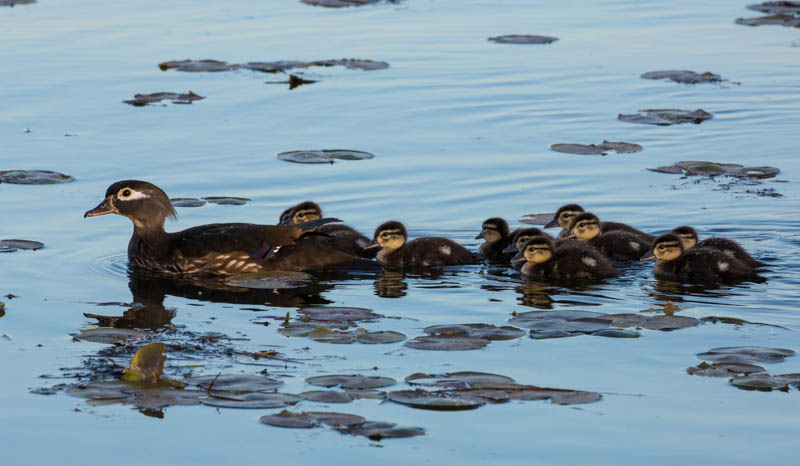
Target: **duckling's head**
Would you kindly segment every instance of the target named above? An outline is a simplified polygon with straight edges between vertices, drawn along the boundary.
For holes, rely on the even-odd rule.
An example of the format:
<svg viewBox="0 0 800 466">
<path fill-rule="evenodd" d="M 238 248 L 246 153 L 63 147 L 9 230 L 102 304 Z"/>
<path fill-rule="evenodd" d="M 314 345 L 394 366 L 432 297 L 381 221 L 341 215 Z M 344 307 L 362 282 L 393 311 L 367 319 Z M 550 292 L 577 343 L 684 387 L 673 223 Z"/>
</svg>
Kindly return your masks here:
<svg viewBox="0 0 800 466">
<path fill-rule="evenodd" d="M 547 237 L 548 235 L 538 228 L 531 227 L 529 228 L 521 229 L 515 232 L 512 243 L 503 252 L 523 252 L 526 243 L 533 238 L 538 237 Z"/>
<path fill-rule="evenodd" d="M 475 239 L 483 239 L 488 243 L 495 243 L 505 238 L 509 235 L 509 228 L 507 222 L 501 218 L 490 218 L 483 222 L 481 233 L 476 236 Z"/>
<path fill-rule="evenodd" d="M 569 228 L 574 236 L 582 242 L 586 242 L 591 240 L 600 234 L 600 222 L 597 216 L 591 213 L 587 212 L 574 216 L 571 221 Z"/>
<path fill-rule="evenodd" d="M 290 224 L 298 224 L 313 221 L 322 218 L 322 212 L 319 205 L 310 201 L 305 201 L 291 208 L 289 212 Z"/>
<path fill-rule="evenodd" d="M 652 244 L 652 252 L 657 260 L 666 262 L 674 260 L 680 257 L 685 251 L 681 237 L 675 234 L 670 233 L 657 237 Z"/>
<path fill-rule="evenodd" d="M 524 257 L 527 262 L 539 264 L 549 261 L 552 257 L 554 248 L 553 240 L 544 236 L 536 236 L 528 240 L 522 251 Z"/>
<path fill-rule="evenodd" d="M 103 201 L 96 207 L 86 212 L 84 218 L 114 213 L 128 217 L 132 220 L 136 228 L 145 229 L 161 229 L 166 218 L 177 219 L 177 214 L 165 192 L 153 184 L 144 181 L 134 180 L 123 180 L 115 183 L 108 187 Z"/>
<path fill-rule="evenodd" d="M 290 207 L 283 211 L 280 216 L 278 225 L 291 225 L 291 212 L 293 208 L 294 207 Z"/>
<path fill-rule="evenodd" d="M 580 205 L 574 204 L 568 204 L 559 208 L 556 212 L 552 221 L 546 224 L 544 228 L 551 228 L 559 226 L 564 230 L 568 230 L 572 219 L 576 216 L 584 212 L 584 210 Z"/>
<path fill-rule="evenodd" d="M 698 235 L 695 229 L 689 226 L 681 226 L 673 229 L 671 233 L 675 234 L 680 238 L 683 245 L 684 250 L 688 250 L 692 248 L 697 245 L 698 239 Z"/>
<path fill-rule="evenodd" d="M 375 230 L 374 237 L 375 244 L 388 251 L 396 250 L 403 246 L 407 238 L 407 232 L 403 224 L 397 221 L 390 221 L 382 224 Z"/>
</svg>

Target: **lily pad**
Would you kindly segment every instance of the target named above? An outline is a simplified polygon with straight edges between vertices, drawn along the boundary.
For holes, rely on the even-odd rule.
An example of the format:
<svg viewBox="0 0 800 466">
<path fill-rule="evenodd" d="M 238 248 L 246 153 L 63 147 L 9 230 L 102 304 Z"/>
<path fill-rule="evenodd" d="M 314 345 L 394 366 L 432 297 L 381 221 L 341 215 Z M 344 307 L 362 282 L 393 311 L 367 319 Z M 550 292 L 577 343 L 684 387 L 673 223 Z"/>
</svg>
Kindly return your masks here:
<svg viewBox="0 0 800 466">
<path fill-rule="evenodd" d="M 304 414 L 324 424 L 334 427 L 344 427 L 360 425 L 366 422 L 365 418 L 361 416 L 346 413 L 328 412 L 305 412 Z"/>
<path fill-rule="evenodd" d="M 136 94 L 132 100 L 126 100 L 122 102 L 135 106 L 144 106 L 157 103 L 166 100 L 170 101 L 174 104 L 190 104 L 194 101 L 206 98 L 197 94 L 196 94 L 190 90 L 187 94 L 183 94 L 170 92 L 160 92 L 148 94 Z"/>
<path fill-rule="evenodd" d="M 598 318 L 605 316 L 606 314 L 596 312 L 575 310 L 562 310 L 560 311 L 531 311 L 519 313 L 509 321 L 511 324 L 526 328 L 532 328 L 537 325 L 543 320 L 572 320 Z"/>
<path fill-rule="evenodd" d="M 673 165 L 654 168 L 649 168 L 648 170 L 657 172 L 673 174 L 680 174 L 698 176 L 713 176 L 724 175 L 743 178 L 755 178 L 760 179 L 773 177 L 780 173 L 780 169 L 766 166 L 748 167 L 739 164 L 704 161 L 680 161 Z"/>
<path fill-rule="evenodd" d="M 753 10 L 769 14 L 775 14 L 782 13 L 794 15 L 800 15 L 800 2 L 796 1 L 769 1 L 759 4 L 755 4 L 747 5 L 747 8 Z"/>
<path fill-rule="evenodd" d="M 781 362 L 786 358 L 794 355 L 795 351 L 788 349 L 763 347 L 757 346 L 749 346 L 747 347 L 723 347 L 711 349 L 707 352 L 698 354 L 698 358 L 705 361 L 716 362 L 742 363 L 746 364 L 761 363 L 777 363 Z"/>
<path fill-rule="evenodd" d="M 541 213 L 539 214 L 526 214 L 523 219 L 520 220 L 521 223 L 536 225 L 546 225 L 554 219 L 555 213 Z"/>
<path fill-rule="evenodd" d="M 489 41 L 506 44 L 549 44 L 558 40 L 558 38 L 549 36 L 537 35 L 521 35 L 513 34 L 511 35 L 502 35 L 488 38 Z"/>
<path fill-rule="evenodd" d="M 206 201 L 200 199 L 194 198 L 171 198 L 170 200 L 171 204 L 175 207 L 201 207 L 205 205 Z"/>
<path fill-rule="evenodd" d="M 336 322 L 347 323 L 359 321 L 374 321 L 385 316 L 375 313 L 370 309 L 363 308 L 341 307 L 308 307 L 299 309 L 298 312 L 310 320 L 313 321 Z"/>
<path fill-rule="evenodd" d="M 610 319 L 610 325 L 617 327 L 639 327 L 651 330 L 659 330 L 666 331 L 697 326 L 700 322 L 699 320 L 691 317 L 671 315 L 659 315 L 647 317 L 640 314 L 610 314 L 605 318 Z"/>
<path fill-rule="evenodd" d="M 516 327 L 508 326 L 498 327 L 490 324 L 480 323 L 471 323 L 467 324 L 458 324 L 428 326 L 422 330 L 429 335 L 445 337 L 462 337 L 479 338 L 491 341 L 516 339 L 524 336 L 526 332 Z"/>
<path fill-rule="evenodd" d="M 215 72 L 228 71 L 238 69 L 241 65 L 233 64 L 228 64 L 222 61 L 206 59 L 202 60 L 194 60 L 186 59 L 188 60 L 167 61 L 163 62 L 158 65 L 162 71 L 166 71 L 170 69 L 174 69 L 178 71 L 189 72 Z"/>
<path fill-rule="evenodd" d="M 753 26 L 772 25 L 777 25 L 787 27 L 800 27 L 800 16 L 797 16 L 789 14 L 780 13 L 778 14 L 753 18 L 737 18 L 734 23 L 741 25 Z"/>
<path fill-rule="evenodd" d="M 352 396 L 357 399 L 383 400 L 386 398 L 386 392 L 384 391 L 368 389 L 345 389 L 346 392 Z"/>
<path fill-rule="evenodd" d="M 330 59 L 328 60 L 319 60 L 313 61 L 308 64 L 309 67 L 314 66 L 322 66 L 326 67 L 337 66 L 342 66 L 348 69 L 357 69 L 366 71 L 379 70 L 389 68 L 389 63 L 385 62 L 366 59 Z"/>
<path fill-rule="evenodd" d="M 372 421 L 346 427 L 337 428 L 337 430 L 343 434 L 358 436 L 362 436 L 374 441 L 378 441 L 389 438 L 405 438 L 422 435 L 425 435 L 425 430 L 418 427 L 396 427 L 396 423 L 380 422 L 370 422 Z"/>
<path fill-rule="evenodd" d="M 306 273 L 294 271 L 268 271 L 266 272 L 260 272 L 240 274 L 231 276 L 225 279 L 226 284 L 232 286 L 253 289 L 288 289 L 306 286 L 309 282 L 313 281 L 313 276 Z"/>
<path fill-rule="evenodd" d="M 82 387 L 71 387 L 65 390 L 70 395 L 87 399 L 94 405 L 117 404 L 128 404 L 147 409 L 158 409 L 170 406 L 186 405 L 196 405 L 200 403 L 200 398 L 206 394 L 202 391 L 194 390 L 185 390 L 177 387 L 169 381 L 163 381 L 157 384 L 141 383 L 130 383 L 122 381 L 115 381 L 111 382 L 94 382 Z"/>
<path fill-rule="evenodd" d="M 728 377 L 736 375 L 747 375 L 755 373 L 760 373 L 766 370 L 762 367 L 757 365 L 741 363 L 727 363 L 723 362 L 710 364 L 706 362 L 702 362 L 698 366 L 687 368 L 687 373 L 693 375 L 711 377 Z"/>
<path fill-rule="evenodd" d="M 238 374 L 224 374 L 219 376 L 202 376 L 190 378 L 185 381 L 189 384 L 196 385 L 208 390 L 209 385 L 213 383 L 211 390 L 216 391 L 247 392 L 273 391 L 284 383 L 278 380 L 263 376 L 258 375 Z"/>
<path fill-rule="evenodd" d="M 406 377 L 405 381 L 411 385 L 421 385 L 431 387 L 451 389 L 464 388 L 473 388 L 482 387 L 499 384 L 512 384 L 516 383 L 514 379 L 501 375 L 488 373 L 468 371 L 462 371 L 443 374 L 433 374 L 415 373 Z"/>
<path fill-rule="evenodd" d="M 554 144 L 550 146 L 553 151 L 582 155 L 607 155 L 608 151 L 614 151 L 618 153 L 632 153 L 641 151 L 644 148 L 638 144 L 622 142 L 617 142 L 605 140 L 600 145 L 591 144 L 587 145 L 583 144 L 565 143 Z"/>
<path fill-rule="evenodd" d="M 328 375 L 324 376 L 318 376 L 307 378 L 306 383 L 317 386 L 322 386 L 328 388 L 339 386 L 344 389 L 367 389 L 382 388 L 396 384 L 396 380 L 388 377 L 369 376 L 357 375 Z"/>
<path fill-rule="evenodd" d="M 74 339 L 87 342 L 106 344 L 116 344 L 128 340 L 132 340 L 141 339 L 147 337 L 148 333 L 140 330 L 117 328 L 103 327 L 95 328 L 85 329 L 76 334 L 71 334 Z"/>
<path fill-rule="evenodd" d="M 37 250 L 42 248 L 46 245 L 43 243 L 36 241 L 16 239 L 5 239 L 0 241 L 0 249 L 7 249 L 14 250 L 18 249 L 27 250 Z"/>
<path fill-rule="evenodd" d="M 765 374 L 755 374 L 732 377 L 729 382 L 738 388 L 746 390 L 771 391 L 774 390 L 788 391 L 791 386 L 800 389 L 800 373 L 774 375 Z"/>
<path fill-rule="evenodd" d="M 301 2 L 309 5 L 333 8 L 360 6 L 377 3 L 381 0 L 301 0 Z"/>
<path fill-rule="evenodd" d="M 252 199 L 246 198 L 237 197 L 221 196 L 211 196 L 209 197 L 203 197 L 202 199 L 210 203 L 220 205 L 244 205 Z"/>
<path fill-rule="evenodd" d="M 489 340 L 480 338 L 462 337 L 436 336 L 419 336 L 403 344 L 407 347 L 422 350 L 449 351 L 472 350 L 481 348 L 489 344 Z"/>
<path fill-rule="evenodd" d="M 353 342 L 357 339 L 356 332 L 340 331 L 334 331 L 324 326 L 320 326 L 305 336 L 319 342 L 339 344 L 348 344 Z"/>
<path fill-rule="evenodd" d="M 329 150 L 305 150 L 284 152 L 277 154 L 278 158 L 285 161 L 297 163 L 312 164 L 334 163 L 335 160 L 364 160 L 374 158 L 374 154 L 361 151 L 337 149 Z"/>
<path fill-rule="evenodd" d="M 38 170 L 4 170 L 0 172 L 0 183 L 35 185 L 55 184 L 71 182 L 75 180 L 73 177 L 60 173 L 52 171 Z"/>
<path fill-rule="evenodd" d="M 7 6 L 12 7 L 16 5 L 31 4 L 36 3 L 36 0 L 0 0 L 0 6 Z"/>
<path fill-rule="evenodd" d="M 646 124 L 659 125 L 663 126 L 686 123 L 692 123 L 699 124 L 706 120 L 713 118 L 713 114 L 700 109 L 693 111 L 673 109 L 645 109 L 636 114 L 619 114 L 618 119 L 628 122 Z"/>
<path fill-rule="evenodd" d="M 325 390 L 318 390 L 316 391 L 309 391 L 300 393 L 300 396 L 307 400 L 325 403 L 350 403 L 356 398 L 346 392 Z"/>
<path fill-rule="evenodd" d="M 280 412 L 276 414 L 262 416 L 258 419 L 262 423 L 276 427 L 291 428 L 313 428 L 319 426 L 319 421 L 310 416 L 305 413 L 293 413 L 284 409 Z"/>
<path fill-rule="evenodd" d="M 262 409 L 284 407 L 293 405 L 302 400 L 300 396 L 284 393 L 276 393 L 250 392 L 252 393 L 232 394 L 205 396 L 200 398 L 200 403 L 211 406 L 226 408 L 253 409 Z"/>
<path fill-rule="evenodd" d="M 709 83 L 723 82 L 722 77 L 711 72 L 697 73 L 693 71 L 683 70 L 662 70 L 643 73 L 640 78 L 649 79 L 668 79 L 678 83 L 688 84 Z"/>
<path fill-rule="evenodd" d="M 435 391 L 431 391 L 420 389 L 413 390 L 402 390 L 389 392 L 387 398 L 394 402 L 420 409 L 448 411 L 476 409 L 486 404 L 486 400 L 477 396 L 459 393 L 447 390 Z"/>
<path fill-rule="evenodd" d="M 163 373 L 166 356 L 164 353 L 165 345 L 162 343 L 151 343 L 144 346 L 137 351 L 130 362 L 130 366 L 123 372 L 123 381 L 132 382 L 157 383 Z"/>
</svg>

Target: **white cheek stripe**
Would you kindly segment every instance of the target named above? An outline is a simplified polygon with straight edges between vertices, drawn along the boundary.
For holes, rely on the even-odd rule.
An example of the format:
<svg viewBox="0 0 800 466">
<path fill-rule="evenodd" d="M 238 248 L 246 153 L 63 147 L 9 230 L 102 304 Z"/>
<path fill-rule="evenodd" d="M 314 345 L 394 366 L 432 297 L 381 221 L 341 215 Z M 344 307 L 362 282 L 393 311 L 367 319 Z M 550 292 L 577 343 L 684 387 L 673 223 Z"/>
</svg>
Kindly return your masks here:
<svg viewBox="0 0 800 466">
<path fill-rule="evenodd" d="M 130 197 L 124 198 L 119 197 L 119 200 L 123 201 L 127 201 L 141 199 L 149 198 L 150 196 L 142 192 L 131 190 L 132 193 Z"/>
</svg>

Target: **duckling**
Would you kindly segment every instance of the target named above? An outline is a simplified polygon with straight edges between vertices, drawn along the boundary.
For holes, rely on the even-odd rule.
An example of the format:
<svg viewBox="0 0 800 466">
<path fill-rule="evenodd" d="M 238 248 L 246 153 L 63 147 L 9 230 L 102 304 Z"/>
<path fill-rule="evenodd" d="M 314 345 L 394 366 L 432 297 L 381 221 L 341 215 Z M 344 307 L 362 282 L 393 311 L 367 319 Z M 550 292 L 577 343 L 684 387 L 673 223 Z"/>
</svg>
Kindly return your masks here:
<svg viewBox="0 0 800 466">
<path fill-rule="evenodd" d="M 137 180 L 122 180 L 109 186 L 101 203 L 84 214 L 84 218 L 110 214 L 126 216 L 133 222 L 134 228 L 128 247 L 128 258 L 130 262 L 141 267 L 173 275 L 205 275 L 220 276 L 250 272 L 278 270 L 296 271 L 346 266 L 370 268 L 371 261 L 363 261 L 343 252 L 328 247 L 306 231 L 337 219 L 323 219 L 296 226 L 274 226 L 240 223 L 203 225 L 172 233 L 164 232 L 165 219 L 177 219 L 176 213 L 165 192 L 151 183 Z"/>
<path fill-rule="evenodd" d="M 695 247 L 709 248 L 718 250 L 731 257 L 734 257 L 750 267 L 764 267 L 766 264 L 755 259 L 740 245 L 736 242 L 727 238 L 717 237 L 708 238 L 702 241 L 699 241 L 698 235 L 695 229 L 689 226 L 682 226 L 674 229 L 670 232 L 675 234 L 681 239 L 684 249 L 687 251 Z"/>
<path fill-rule="evenodd" d="M 560 226 L 562 229 L 557 238 L 563 238 L 570 235 L 570 225 L 573 218 L 585 212 L 581 206 L 576 204 L 568 204 L 559 208 L 556 212 L 553 220 L 544 226 L 545 229 Z M 635 234 L 649 244 L 654 238 L 654 236 L 644 232 L 624 223 L 614 222 L 600 222 L 600 229 L 601 233 L 605 233 L 616 230 L 620 230 Z"/>
<path fill-rule="evenodd" d="M 366 248 L 383 248 L 377 255 L 377 261 L 387 266 L 400 267 L 421 267 L 459 265 L 476 263 L 483 258 L 471 252 L 457 243 L 448 239 L 437 237 L 428 237 L 418 238 L 407 242 L 407 231 L 402 223 L 395 221 L 390 221 L 382 224 L 374 232 L 374 242 Z"/>
<path fill-rule="evenodd" d="M 514 256 L 514 251 L 505 251 L 506 247 L 512 242 L 512 237 L 509 231 L 509 227 L 506 221 L 501 218 L 490 218 L 483 222 L 481 232 L 474 239 L 484 239 L 485 242 L 479 247 L 479 253 L 491 261 L 503 261 L 508 262 Z"/>
<path fill-rule="evenodd" d="M 552 236 L 538 228 L 532 227 L 519 229 L 511 235 L 511 243 L 503 251 L 504 253 L 522 253 L 525 245 L 531 238 L 543 236 L 555 241 Z M 519 254 L 517 254 L 516 258 L 523 257 Z"/>
<path fill-rule="evenodd" d="M 521 270 L 522 274 L 532 278 L 561 279 L 567 280 L 576 279 L 595 279 L 612 277 L 618 273 L 609 260 L 593 248 L 578 242 L 567 242 L 557 247 L 551 238 L 543 236 L 531 237 L 524 246 L 522 253 L 524 257 L 516 260 L 524 263 Z"/>
<path fill-rule="evenodd" d="M 649 243 L 638 235 L 624 230 L 612 230 L 602 233 L 598 217 L 591 213 L 585 212 L 572 218 L 570 228 L 572 234 L 569 238 L 573 237 L 595 248 L 601 253 L 610 259 L 618 261 L 638 260 L 649 250 Z"/>
<path fill-rule="evenodd" d="M 323 238 L 319 239 L 331 247 L 357 257 L 369 259 L 375 258 L 377 251 L 373 249 L 363 249 L 372 242 L 356 230 L 346 225 L 338 224 L 325 224 L 318 227 L 317 232 L 328 237 L 327 242 Z M 296 225 L 318 220 L 323 218 L 321 207 L 316 203 L 309 201 L 305 201 L 289 209 L 281 215 L 281 220 L 285 221 L 287 225 Z"/>
<path fill-rule="evenodd" d="M 753 268 L 734 258 L 716 249 L 696 247 L 686 250 L 683 245 L 681 237 L 670 232 L 655 239 L 652 246 L 652 255 L 641 260 L 657 259 L 654 268 L 654 274 L 657 279 L 675 281 L 696 283 L 748 281 L 764 281 Z"/>
</svg>

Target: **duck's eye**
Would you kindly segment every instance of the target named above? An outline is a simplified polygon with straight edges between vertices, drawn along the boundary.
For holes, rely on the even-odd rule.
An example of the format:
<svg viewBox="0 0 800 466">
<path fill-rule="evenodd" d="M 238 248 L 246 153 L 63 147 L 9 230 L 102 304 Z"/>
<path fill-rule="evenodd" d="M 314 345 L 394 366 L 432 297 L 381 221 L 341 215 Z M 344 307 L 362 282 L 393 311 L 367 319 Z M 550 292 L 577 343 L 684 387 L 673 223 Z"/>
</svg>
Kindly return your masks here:
<svg viewBox="0 0 800 466">
<path fill-rule="evenodd" d="M 131 197 L 132 193 L 132 192 L 130 189 L 126 188 L 121 191 L 120 196 L 122 198 L 127 198 Z"/>
<path fill-rule="evenodd" d="M 587 225 L 584 223 L 579 223 L 578 226 L 579 228 L 583 228 Z"/>
</svg>

